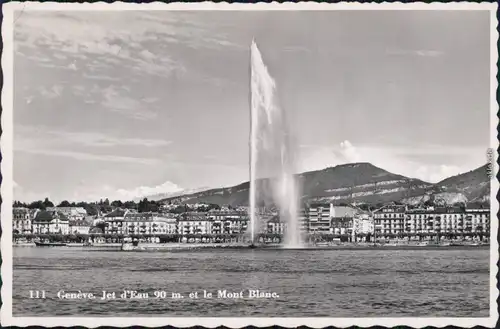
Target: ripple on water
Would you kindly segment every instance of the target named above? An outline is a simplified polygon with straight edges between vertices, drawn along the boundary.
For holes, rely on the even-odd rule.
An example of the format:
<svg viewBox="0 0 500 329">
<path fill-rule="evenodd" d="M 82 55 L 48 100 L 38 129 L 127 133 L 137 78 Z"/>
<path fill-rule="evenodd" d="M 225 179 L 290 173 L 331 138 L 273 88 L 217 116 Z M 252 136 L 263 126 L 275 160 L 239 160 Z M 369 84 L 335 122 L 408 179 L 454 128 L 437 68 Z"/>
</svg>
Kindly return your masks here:
<svg viewBox="0 0 500 329">
<path fill-rule="evenodd" d="M 87 252 L 70 250 L 43 250 L 39 248 L 15 248 L 14 253 L 13 315 L 64 316 L 86 315 L 109 316 L 289 316 L 303 316 L 355 317 L 384 316 L 470 317 L 489 316 L 489 250 L 405 251 L 360 251 L 338 250 L 334 252 L 315 251 L 259 252 L 243 250 L 221 250 L 157 253 Z M 69 291 L 78 290 L 102 294 L 102 290 L 120 292 L 126 289 L 152 293 L 156 290 L 182 293 L 187 297 L 182 300 L 165 299 L 97 301 L 66 301 L 57 299 L 55 293 L 62 289 Z M 278 292 L 280 299 L 239 300 L 231 299 L 188 299 L 189 292 L 206 290 L 215 294 L 220 289 L 237 292 L 248 289 L 257 289 Z M 43 301 L 27 298 L 28 290 L 47 290 L 48 298 Z"/>
</svg>

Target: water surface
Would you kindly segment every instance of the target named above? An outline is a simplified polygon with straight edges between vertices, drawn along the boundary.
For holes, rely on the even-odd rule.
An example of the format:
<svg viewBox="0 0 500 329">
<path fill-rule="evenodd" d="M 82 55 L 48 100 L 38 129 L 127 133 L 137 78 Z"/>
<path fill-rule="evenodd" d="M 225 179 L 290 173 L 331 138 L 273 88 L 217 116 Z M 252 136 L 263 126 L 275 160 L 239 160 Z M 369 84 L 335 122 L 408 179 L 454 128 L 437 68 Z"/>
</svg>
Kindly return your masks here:
<svg viewBox="0 0 500 329">
<path fill-rule="evenodd" d="M 72 250 L 68 248 L 14 248 L 13 316 L 205 316 L 238 317 L 256 316 L 293 317 L 487 317 L 489 313 L 489 249 L 436 250 L 219 250 L 205 250 L 178 252 L 137 253 Z M 121 293 L 124 289 L 150 293 L 150 299 L 84 300 L 61 300 L 55 295 L 59 290 L 93 292 L 101 296 L 103 290 Z M 234 292 L 251 289 L 278 293 L 279 299 L 206 299 L 201 296 L 204 289 L 215 294 L 224 289 Z M 46 290 L 47 300 L 29 299 L 29 290 Z M 151 299 L 154 290 L 165 291 L 169 298 Z M 170 299 L 172 291 L 184 295 L 184 299 Z M 201 298 L 191 299 L 188 294 L 197 291 Z"/>
</svg>

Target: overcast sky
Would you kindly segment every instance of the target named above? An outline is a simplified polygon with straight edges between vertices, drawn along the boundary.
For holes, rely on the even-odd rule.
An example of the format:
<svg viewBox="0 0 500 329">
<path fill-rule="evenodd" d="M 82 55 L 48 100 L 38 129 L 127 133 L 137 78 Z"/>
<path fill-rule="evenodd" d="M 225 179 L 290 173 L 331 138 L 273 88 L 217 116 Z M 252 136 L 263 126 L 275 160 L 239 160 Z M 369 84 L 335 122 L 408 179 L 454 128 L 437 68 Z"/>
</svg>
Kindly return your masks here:
<svg viewBox="0 0 500 329">
<path fill-rule="evenodd" d="M 433 182 L 478 167 L 486 162 L 486 149 L 489 145 L 489 12 L 460 11 L 252 12 L 32 12 L 25 10 L 15 23 L 14 114 L 14 165 L 15 199 L 29 201 L 47 196 L 55 200 L 129 199 L 138 196 L 193 188 L 227 186 L 248 180 L 249 92 L 249 46 L 254 36 L 270 73 L 276 81 L 281 104 L 288 114 L 299 148 L 299 167 L 301 171 L 319 169 L 347 162 L 367 161 L 392 172 Z"/>
</svg>

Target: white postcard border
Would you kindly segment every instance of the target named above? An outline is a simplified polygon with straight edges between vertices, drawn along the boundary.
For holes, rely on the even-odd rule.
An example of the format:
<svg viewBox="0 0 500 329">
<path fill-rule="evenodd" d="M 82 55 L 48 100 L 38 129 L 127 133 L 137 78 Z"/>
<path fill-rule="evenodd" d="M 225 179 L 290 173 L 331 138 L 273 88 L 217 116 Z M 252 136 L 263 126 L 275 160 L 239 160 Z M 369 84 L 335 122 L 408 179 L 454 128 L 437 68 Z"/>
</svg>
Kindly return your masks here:
<svg viewBox="0 0 500 329">
<path fill-rule="evenodd" d="M 443 327 L 450 325 L 465 327 L 481 326 L 494 327 L 498 319 L 497 299 L 499 295 L 496 277 L 498 271 L 497 262 L 499 257 L 497 236 L 499 204 L 496 197 L 499 189 L 499 183 L 495 176 L 498 171 L 498 156 L 497 151 L 499 144 L 496 134 L 499 121 L 497 116 L 498 108 L 496 93 L 498 86 L 496 75 L 498 54 L 496 45 L 498 39 L 496 10 L 498 4 L 489 2 L 477 3 L 458 2 L 452 3 L 381 3 L 340 3 L 332 4 L 304 2 L 296 3 L 281 3 L 235 4 L 206 2 L 200 3 L 160 3 L 140 4 L 116 2 L 110 4 L 101 2 L 97 3 L 69 3 L 12 2 L 3 5 L 3 21 L 2 28 L 3 52 L 1 61 L 4 79 L 2 94 L 2 133 L 0 143 L 2 155 L 1 172 L 3 177 L 1 187 L 2 202 L 1 209 L 2 218 L 1 222 L 2 232 L 1 241 L 2 261 L 1 274 L 3 283 L 1 289 L 1 293 L 3 305 L 0 311 L 0 322 L 6 326 L 26 326 L 31 325 L 54 326 L 70 326 L 81 325 L 89 327 L 96 327 L 104 325 L 120 327 L 133 325 L 154 326 L 172 325 L 178 327 L 185 327 L 197 325 L 211 328 L 222 325 L 233 328 L 238 328 L 250 325 L 257 326 L 267 326 L 278 325 L 286 327 L 296 327 L 302 325 L 315 328 L 330 326 L 342 327 L 353 326 L 369 327 L 375 325 L 390 327 L 404 325 L 419 328 L 427 326 Z M 494 151 L 493 176 L 491 180 L 491 213 L 495 216 L 490 216 L 491 229 L 490 260 L 490 316 L 482 318 L 259 318 L 220 318 L 198 317 L 183 318 L 153 317 L 12 317 L 12 213 L 13 191 L 13 35 L 14 11 L 37 10 L 41 11 L 68 10 L 76 11 L 101 10 L 220 10 L 486 10 L 490 12 L 491 37 L 490 50 L 491 79 L 490 106 L 491 121 L 490 134 L 490 146 Z"/>
</svg>

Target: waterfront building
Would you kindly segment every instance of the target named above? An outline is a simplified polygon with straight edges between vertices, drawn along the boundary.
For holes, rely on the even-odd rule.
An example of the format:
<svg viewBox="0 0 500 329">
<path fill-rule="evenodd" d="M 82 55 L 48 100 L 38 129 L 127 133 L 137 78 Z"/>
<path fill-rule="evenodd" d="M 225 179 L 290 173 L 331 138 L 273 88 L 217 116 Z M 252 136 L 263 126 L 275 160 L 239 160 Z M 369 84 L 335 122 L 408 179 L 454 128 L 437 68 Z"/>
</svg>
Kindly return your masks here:
<svg viewBox="0 0 500 329">
<path fill-rule="evenodd" d="M 405 233 L 435 234 L 458 233 L 466 233 L 473 232 L 472 217 L 466 219 L 466 210 L 462 207 L 428 207 L 426 208 L 410 209 L 406 211 L 405 222 Z"/>
<path fill-rule="evenodd" d="M 331 223 L 330 228 L 330 233 L 334 234 L 349 235 L 354 235 L 354 218 L 359 216 L 359 211 L 355 208 L 344 206 L 333 206 L 333 204 L 330 208 Z"/>
<path fill-rule="evenodd" d="M 249 217 L 247 211 L 225 210 L 212 210 L 207 213 L 209 219 L 211 223 L 211 230 L 209 234 L 241 234 L 245 232 L 248 227 Z"/>
<path fill-rule="evenodd" d="M 282 235 L 285 233 L 287 225 L 283 222 L 281 222 L 279 216 L 274 216 L 274 217 L 270 219 L 267 223 L 267 233 L 272 234 L 277 234 Z"/>
<path fill-rule="evenodd" d="M 374 222 L 372 218 L 367 214 L 361 214 L 359 215 L 354 217 L 353 222 L 353 226 L 354 234 L 361 234 L 365 235 L 374 233 Z"/>
<path fill-rule="evenodd" d="M 404 228 L 405 226 L 404 232 L 413 234 L 422 233 L 428 233 L 428 229 L 434 225 L 429 225 L 429 223 L 433 222 L 434 217 L 435 213 L 434 207 L 428 207 L 426 208 L 422 208 L 408 209 L 405 214 L 405 221 Z M 377 234 L 377 227 L 375 227 L 376 232 Z M 431 221 L 428 219 L 432 219 Z"/>
<path fill-rule="evenodd" d="M 177 233 L 181 235 L 199 235 L 212 234 L 212 221 L 208 218 L 207 213 L 201 212 L 189 212 L 181 214 L 178 220 L 178 228 Z"/>
<path fill-rule="evenodd" d="M 330 233 L 337 235 L 352 235 L 353 233 L 353 217 L 332 217 L 331 220 L 331 224 Z"/>
<path fill-rule="evenodd" d="M 76 221 L 84 220 L 87 215 L 88 215 L 86 210 L 82 207 L 49 207 L 45 210 L 52 211 L 57 211 L 63 213 L 69 220 Z"/>
<path fill-rule="evenodd" d="M 105 231 L 106 234 L 133 235 L 170 234 L 175 234 L 177 231 L 176 219 L 164 216 L 156 213 L 148 212 L 142 213 L 126 212 L 122 219 L 119 215 L 123 213 L 116 213 L 108 219 L 106 220 Z"/>
<path fill-rule="evenodd" d="M 402 234 L 405 230 L 405 220 L 406 206 L 398 205 L 387 205 L 373 212 L 374 228 L 375 234 Z"/>
<path fill-rule="evenodd" d="M 427 233 L 466 233 L 472 231 L 472 226 L 470 222 L 466 223 L 465 218 L 465 209 L 461 207 L 437 207 L 433 209 L 434 214 L 431 214 L 428 219 L 427 228 Z M 432 212 L 432 209 L 428 210 Z"/>
<path fill-rule="evenodd" d="M 14 233 L 21 234 L 28 234 L 32 233 L 32 214 L 29 209 L 21 207 L 13 207 L 12 228 Z"/>
<path fill-rule="evenodd" d="M 301 208 L 298 215 L 299 227 L 301 232 L 308 232 L 309 230 L 309 223 L 308 210 L 305 208 Z"/>
<path fill-rule="evenodd" d="M 69 220 L 69 233 L 72 234 L 89 234 L 92 226 L 92 222 L 87 220 Z"/>
<path fill-rule="evenodd" d="M 323 203 L 314 203 L 309 206 L 308 212 L 309 232 L 316 234 L 326 234 L 330 233 L 331 221 L 331 212 L 330 212 L 332 205 Z"/>
<path fill-rule="evenodd" d="M 489 205 L 487 205 L 476 203 L 468 203 L 465 209 L 465 218 L 468 225 L 470 223 L 472 233 L 473 232 L 476 233 L 484 233 L 482 232 L 488 233 L 490 230 L 490 215 L 491 211 Z"/>
<path fill-rule="evenodd" d="M 38 234 L 69 234 L 69 221 L 65 214 L 54 210 L 52 211 L 41 211 L 37 212 L 36 216 L 33 220 L 33 233 Z"/>
<path fill-rule="evenodd" d="M 157 219 L 160 222 L 164 223 L 165 233 L 173 235 L 173 234 L 177 234 L 178 229 L 177 228 L 178 222 L 176 218 L 169 216 L 158 216 Z"/>
<path fill-rule="evenodd" d="M 36 216 L 38 213 L 39 212 L 42 210 L 36 208 L 34 209 L 29 209 L 29 214 L 32 221 Z"/>
</svg>

